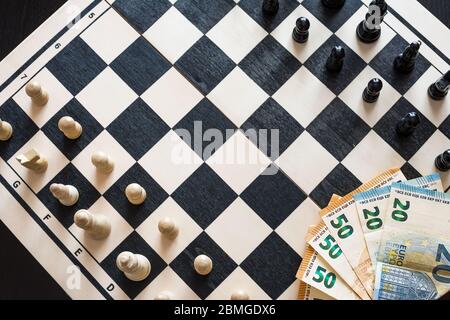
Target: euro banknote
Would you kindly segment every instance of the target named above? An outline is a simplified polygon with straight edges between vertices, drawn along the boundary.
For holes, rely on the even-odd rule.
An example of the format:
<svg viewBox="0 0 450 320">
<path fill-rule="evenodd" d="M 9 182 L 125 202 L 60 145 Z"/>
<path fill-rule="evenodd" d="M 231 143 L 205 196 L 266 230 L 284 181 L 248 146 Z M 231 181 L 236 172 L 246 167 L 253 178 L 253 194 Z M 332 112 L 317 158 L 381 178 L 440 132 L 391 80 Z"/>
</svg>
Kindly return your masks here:
<svg viewBox="0 0 450 320">
<path fill-rule="evenodd" d="M 300 281 L 298 296 L 298 300 L 335 300 L 335 299 L 308 284 L 304 283 L 305 282 Z"/>
</svg>

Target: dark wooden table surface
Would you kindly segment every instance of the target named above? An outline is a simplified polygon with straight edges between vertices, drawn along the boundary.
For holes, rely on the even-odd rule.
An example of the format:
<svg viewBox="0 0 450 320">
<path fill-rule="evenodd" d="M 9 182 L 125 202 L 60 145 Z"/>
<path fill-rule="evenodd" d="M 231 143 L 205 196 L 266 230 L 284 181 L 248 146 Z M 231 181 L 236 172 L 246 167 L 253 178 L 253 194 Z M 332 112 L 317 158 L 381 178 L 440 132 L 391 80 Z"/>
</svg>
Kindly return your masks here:
<svg viewBox="0 0 450 320">
<path fill-rule="evenodd" d="M 67 299 L 68 297 L 65 293 L 40 265 L 17 240 L 1 221 L 0 224 L 0 241 L 1 245 L 0 256 L 0 299 Z M 2 0 L 0 4 L 0 61 L 61 6 L 67 1 L 65 0 Z M 422 4 L 450 28 L 450 0 L 417 0 Z"/>
</svg>

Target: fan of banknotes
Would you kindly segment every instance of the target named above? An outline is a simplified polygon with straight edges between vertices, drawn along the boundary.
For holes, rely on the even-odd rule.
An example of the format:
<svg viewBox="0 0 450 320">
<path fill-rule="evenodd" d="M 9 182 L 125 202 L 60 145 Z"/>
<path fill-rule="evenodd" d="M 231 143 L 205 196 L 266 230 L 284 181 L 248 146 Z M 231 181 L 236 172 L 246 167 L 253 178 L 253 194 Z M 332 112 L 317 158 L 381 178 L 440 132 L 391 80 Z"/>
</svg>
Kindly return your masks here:
<svg viewBox="0 0 450 320">
<path fill-rule="evenodd" d="M 400 169 L 391 169 L 381 174 L 344 197 L 333 196 L 328 206 L 319 212 L 322 220 L 319 224 L 310 227 L 306 238 L 307 247 L 296 277 L 301 280 L 299 299 L 306 300 L 320 299 L 367 300 L 424 300 L 437 299 L 450 291 L 450 194 L 444 193 L 439 173 L 407 181 Z"/>
</svg>

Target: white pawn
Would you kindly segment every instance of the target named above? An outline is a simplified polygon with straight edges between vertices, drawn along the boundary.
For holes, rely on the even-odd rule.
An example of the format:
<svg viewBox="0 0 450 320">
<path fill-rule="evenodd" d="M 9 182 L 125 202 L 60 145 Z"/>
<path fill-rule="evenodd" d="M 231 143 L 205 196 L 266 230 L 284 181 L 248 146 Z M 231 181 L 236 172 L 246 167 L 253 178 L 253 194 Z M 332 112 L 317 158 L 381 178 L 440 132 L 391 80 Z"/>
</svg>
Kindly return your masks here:
<svg viewBox="0 0 450 320">
<path fill-rule="evenodd" d="M 47 91 L 45 91 L 39 83 L 35 81 L 30 81 L 27 85 L 25 89 L 26 90 L 26 94 L 30 97 L 33 103 L 34 104 L 38 106 L 43 106 L 47 104 L 49 99 L 49 95 L 48 95 Z"/>
<path fill-rule="evenodd" d="M 60 203 L 64 205 L 65 206 L 72 206 L 76 204 L 79 198 L 79 192 L 74 186 L 70 185 L 56 184 L 52 184 L 50 187 L 50 191 L 54 197 L 58 199 Z"/>
<path fill-rule="evenodd" d="M 208 275 L 212 270 L 213 265 L 212 261 L 208 256 L 204 255 L 200 255 L 196 257 L 194 261 L 194 267 L 197 273 L 201 275 Z"/>
<path fill-rule="evenodd" d="M 65 136 L 69 139 L 73 140 L 77 139 L 81 136 L 82 132 L 82 128 L 80 124 L 81 123 L 76 122 L 72 117 L 66 116 L 60 119 L 58 123 L 58 127 L 60 131 L 62 131 Z"/>
<path fill-rule="evenodd" d="M 232 294 L 230 299 L 233 300 L 250 300 L 250 299 L 249 295 L 244 291 L 240 290 L 238 291 L 237 291 Z"/>
<path fill-rule="evenodd" d="M 109 220 L 107 217 L 100 215 L 93 215 L 86 210 L 79 210 L 74 217 L 74 221 L 77 226 L 82 229 L 86 231 L 86 233 L 90 235 L 93 239 L 100 240 L 104 239 L 108 237 L 111 231 L 111 225 Z"/>
<path fill-rule="evenodd" d="M 148 259 L 144 256 L 139 254 L 135 254 L 131 252 L 127 251 L 120 253 L 116 260 L 116 264 L 119 269 L 123 272 L 127 278 L 133 281 L 141 281 L 148 277 L 150 273 L 151 269 L 151 265 Z"/>
<path fill-rule="evenodd" d="M 114 162 L 109 155 L 106 154 L 102 152 L 97 152 L 92 155 L 92 156 L 91 160 L 93 165 L 97 168 L 97 170 L 105 174 L 108 174 L 112 172 L 114 168 Z"/>
<path fill-rule="evenodd" d="M 162 292 L 158 294 L 154 299 L 155 300 L 171 300 L 171 294 L 168 292 Z"/>
<path fill-rule="evenodd" d="M 35 149 L 31 149 L 25 153 L 20 155 L 16 157 L 16 160 L 24 167 L 37 173 L 41 173 L 47 170 L 48 164 L 48 162 L 46 158 L 42 155 L 38 153 Z"/>
<path fill-rule="evenodd" d="M 12 127 L 8 122 L 0 120 L 0 141 L 6 141 L 10 139 L 12 135 L 13 131 Z"/>
<path fill-rule="evenodd" d="M 133 183 L 133 184 L 128 185 L 125 191 L 125 194 L 130 203 L 134 205 L 138 205 L 142 204 L 145 200 L 147 196 L 145 189 L 137 183 Z"/>
<path fill-rule="evenodd" d="M 159 221 L 158 226 L 158 228 L 162 235 L 169 239 L 173 240 L 174 239 L 178 236 L 179 230 L 179 229 L 175 222 L 170 218 L 166 217 Z"/>
</svg>

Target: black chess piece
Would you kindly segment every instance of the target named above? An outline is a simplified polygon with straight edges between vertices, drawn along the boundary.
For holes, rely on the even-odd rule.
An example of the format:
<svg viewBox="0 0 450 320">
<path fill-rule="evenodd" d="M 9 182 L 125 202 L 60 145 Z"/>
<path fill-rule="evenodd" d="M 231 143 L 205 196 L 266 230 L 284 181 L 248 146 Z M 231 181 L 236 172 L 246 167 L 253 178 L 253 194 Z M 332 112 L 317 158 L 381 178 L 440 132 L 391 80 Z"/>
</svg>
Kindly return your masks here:
<svg viewBox="0 0 450 320">
<path fill-rule="evenodd" d="M 415 112 L 410 112 L 399 121 L 396 128 L 397 133 L 404 136 L 412 134 L 414 130 L 418 127 L 421 122 L 421 119 L 419 115 Z"/>
<path fill-rule="evenodd" d="M 373 0 L 369 6 L 369 10 L 364 19 L 358 26 L 356 32 L 358 37 L 362 42 L 367 43 L 371 43 L 379 39 L 381 35 L 381 24 L 388 11 L 388 6 L 385 0 Z"/>
<path fill-rule="evenodd" d="M 419 50 L 421 45 L 421 41 L 416 41 L 407 46 L 403 53 L 402 53 L 395 58 L 394 63 L 394 68 L 398 71 L 402 73 L 408 73 L 412 71 L 415 65 L 417 58 L 419 54 Z"/>
<path fill-rule="evenodd" d="M 444 153 L 440 155 L 436 158 L 435 163 L 436 168 L 440 171 L 445 172 L 450 170 L 450 149 L 449 149 L 444 152 Z"/>
<path fill-rule="evenodd" d="M 325 7 L 333 9 L 338 9 L 344 6 L 345 2 L 345 0 L 322 0 L 322 3 Z"/>
<path fill-rule="evenodd" d="M 440 78 L 434 83 L 429 87 L 428 92 L 429 95 L 432 99 L 437 100 L 443 100 L 448 93 L 450 88 L 450 69 L 445 75 Z"/>
<path fill-rule="evenodd" d="M 327 70 L 331 72 L 338 72 L 342 69 L 344 61 L 345 55 L 345 49 L 341 46 L 334 46 L 327 60 L 326 65 Z"/>
<path fill-rule="evenodd" d="M 277 0 L 263 0 L 262 10 L 264 14 L 270 15 L 274 15 L 278 12 L 279 8 L 279 1 Z"/>
<path fill-rule="evenodd" d="M 377 78 L 373 78 L 375 79 L 370 80 L 366 88 L 363 92 L 363 99 L 368 103 L 373 103 L 377 101 L 380 95 L 380 93 L 383 87 L 383 84 L 381 80 Z"/>
<path fill-rule="evenodd" d="M 300 18 L 296 20 L 296 26 L 293 31 L 292 36 L 295 41 L 301 43 L 303 43 L 307 41 L 309 36 L 309 32 L 310 24 L 309 20 L 305 17 L 300 17 Z"/>
</svg>

